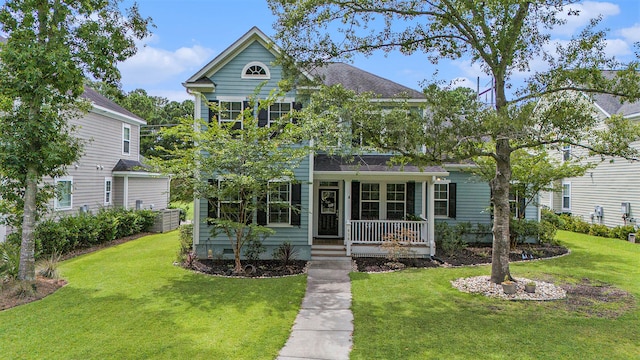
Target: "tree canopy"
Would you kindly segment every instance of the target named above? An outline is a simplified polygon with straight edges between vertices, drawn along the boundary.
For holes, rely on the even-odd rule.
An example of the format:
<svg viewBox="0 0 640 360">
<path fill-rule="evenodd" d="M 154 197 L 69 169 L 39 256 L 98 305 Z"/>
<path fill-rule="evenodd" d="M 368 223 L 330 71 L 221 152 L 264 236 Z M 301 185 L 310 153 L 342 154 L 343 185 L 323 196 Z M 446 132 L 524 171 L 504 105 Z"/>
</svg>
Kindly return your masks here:
<svg viewBox="0 0 640 360">
<path fill-rule="evenodd" d="M 556 0 L 429 0 L 425 1 L 377 0 L 305 0 L 293 2 L 285 0 L 268 0 L 272 10 L 278 17 L 276 38 L 286 54 L 297 61 L 301 68 L 330 61 L 347 60 L 355 55 L 397 51 L 405 54 L 424 53 L 431 62 L 437 63 L 443 59 L 467 59 L 479 64 L 484 72 L 493 78 L 495 103 L 488 106 L 475 99 L 461 99 L 460 93 L 432 84 L 425 87 L 426 116 L 404 116 L 402 122 L 394 125 L 411 129 L 408 141 L 396 137 L 408 133 L 402 131 L 380 132 L 385 138 L 377 144 L 380 149 L 394 150 L 405 159 L 420 163 L 469 160 L 488 156 L 496 167 L 490 183 L 494 213 L 491 281 L 499 283 L 509 276 L 509 194 L 513 176 L 512 157 L 521 150 L 569 145 L 607 156 L 634 157 L 638 151 L 629 145 L 640 135 L 638 126 L 615 114 L 603 123 L 593 109 L 591 95 L 604 93 L 616 96 L 622 101 L 636 101 L 640 96 L 640 77 L 637 60 L 624 65 L 605 53 L 606 32 L 598 27 L 599 19 L 595 19 L 579 34 L 566 43 L 551 44 L 550 31 L 566 22 L 560 14 L 579 15 L 571 6 L 576 1 Z M 367 124 L 379 130 L 386 127 L 384 116 Z M 532 68 L 532 58 L 538 58 L 546 64 L 542 69 Z M 527 74 L 524 82 L 517 81 L 515 73 Z"/>
<path fill-rule="evenodd" d="M 45 177 L 56 177 L 65 173 L 65 166 L 76 160 L 81 154 L 81 145 L 67 121 L 88 110 L 88 104 L 80 99 L 85 78 L 93 78 L 116 84 L 121 79 L 116 64 L 136 53 L 135 39 L 147 36 L 150 19 L 141 17 L 135 4 L 123 14 L 118 6 L 120 1 L 89 0 L 81 1 L 39 0 L 34 1 L 8 0 L 0 8 L 0 29 L 9 37 L 0 49 L 0 95 L 5 106 L 0 116 L 0 174 L 12 185 L 15 196 L 10 198 L 19 202 L 13 209 L 21 209 L 21 224 L 22 236 L 19 275 L 20 280 L 33 281 L 35 277 L 33 229 L 35 224 L 37 199 L 41 194 L 39 187 Z"/>
</svg>

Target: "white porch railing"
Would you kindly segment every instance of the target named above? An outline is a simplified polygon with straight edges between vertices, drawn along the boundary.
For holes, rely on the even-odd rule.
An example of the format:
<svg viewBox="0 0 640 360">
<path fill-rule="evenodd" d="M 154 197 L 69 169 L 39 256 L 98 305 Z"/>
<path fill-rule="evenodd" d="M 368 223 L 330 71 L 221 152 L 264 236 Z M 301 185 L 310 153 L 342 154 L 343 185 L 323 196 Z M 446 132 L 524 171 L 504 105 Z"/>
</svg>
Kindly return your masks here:
<svg viewBox="0 0 640 360">
<path fill-rule="evenodd" d="M 349 220 L 346 222 L 345 241 L 347 256 L 351 256 L 352 245 L 356 244 L 363 245 L 380 245 L 392 237 L 396 237 L 399 241 L 418 246 L 429 247 L 429 253 L 434 254 L 433 241 L 428 240 L 428 224 L 427 220 L 421 221 L 383 220 Z"/>
</svg>

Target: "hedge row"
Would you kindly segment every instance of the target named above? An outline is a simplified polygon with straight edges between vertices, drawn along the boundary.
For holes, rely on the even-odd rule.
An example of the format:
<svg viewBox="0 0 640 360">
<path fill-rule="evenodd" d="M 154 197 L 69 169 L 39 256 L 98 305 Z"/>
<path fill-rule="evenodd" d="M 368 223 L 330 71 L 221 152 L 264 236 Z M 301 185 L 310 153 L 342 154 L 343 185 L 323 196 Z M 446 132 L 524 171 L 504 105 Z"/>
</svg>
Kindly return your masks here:
<svg viewBox="0 0 640 360">
<path fill-rule="evenodd" d="M 62 255 L 77 249 L 89 247 L 139 233 L 148 231 L 154 223 L 157 214 L 150 210 L 104 209 L 94 215 L 86 213 L 63 217 L 56 220 L 51 219 L 40 222 L 36 227 L 34 234 L 36 259 L 55 253 Z M 18 245 L 20 234 L 15 233 L 11 235 L 16 238 Z"/>
<path fill-rule="evenodd" d="M 601 224 L 592 224 L 585 221 L 578 217 L 565 214 L 556 214 L 548 210 L 543 210 L 542 215 L 543 220 L 554 224 L 558 229 L 581 233 L 596 236 L 627 240 L 629 233 L 635 233 L 636 229 L 634 225 L 619 226 L 611 228 Z"/>
</svg>

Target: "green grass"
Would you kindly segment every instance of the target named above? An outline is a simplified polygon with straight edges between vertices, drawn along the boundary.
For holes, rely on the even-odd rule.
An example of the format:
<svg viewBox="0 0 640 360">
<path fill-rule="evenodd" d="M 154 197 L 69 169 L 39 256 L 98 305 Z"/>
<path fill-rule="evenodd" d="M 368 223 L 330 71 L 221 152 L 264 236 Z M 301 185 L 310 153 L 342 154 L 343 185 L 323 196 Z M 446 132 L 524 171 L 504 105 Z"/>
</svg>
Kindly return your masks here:
<svg viewBox="0 0 640 360">
<path fill-rule="evenodd" d="M 352 273 L 353 310 L 355 319 L 354 344 L 351 359 L 598 359 L 640 359 L 640 246 L 623 241 L 559 231 L 558 238 L 573 251 L 571 255 L 551 260 L 510 264 L 514 276 L 566 283 L 577 283 L 586 277 L 592 281 L 609 283 L 632 294 L 630 309 L 614 320 L 569 310 L 566 301 L 542 302 L 509 302 L 459 292 L 449 284 L 455 278 L 490 274 L 489 266 L 448 269 L 444 268 L 415 270 L 384 274 Z"/>
<path fill-rule="evenodd" d="M 0 358 L 9 359 L 274 359 L 287 339 L 304 295 L 305 277 L 299 276 L 275 279 L 232 279 L 212 277 L 193 273 L 172 265 L 178 247 L 177 232 L 149 236 L 61 263 L 60 270 L 63 278 L 68 280 L 68 285 L 42 300 L 0 312 Z"/>
</svg>

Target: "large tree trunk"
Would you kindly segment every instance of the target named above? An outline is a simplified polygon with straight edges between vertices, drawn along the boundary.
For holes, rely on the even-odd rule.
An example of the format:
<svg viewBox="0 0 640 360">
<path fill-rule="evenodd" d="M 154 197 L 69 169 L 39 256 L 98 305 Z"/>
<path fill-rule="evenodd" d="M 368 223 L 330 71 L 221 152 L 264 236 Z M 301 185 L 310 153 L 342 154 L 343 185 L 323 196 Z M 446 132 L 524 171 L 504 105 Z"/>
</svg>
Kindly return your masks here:
<svg viewBox="0 0 640 360">
<path fill-rule="evenodd" d="M 35 247 L 34 236 L 36 209 L 36 197 L 38 189 L 38 175 L 34 166 L 29 166 L 27 170 L 22 227 L 22 233 L 18 279 L 22 281 L 33 282 L 35 279 Z"/>
<path fill-rule="evenodd" d="M 500 283 L 504 280 L 506 276 L 510 277 L 509 264 L 510 237 L 509 226 L 510 221 L 509 192 L 511 175 L 510 156 L 511 152 L 508 139 L 501 139 L 496 141 L 496 173 L 495 177 L 490 184 L 492 191 L 492 200 L 494 212 L 493 235 L 492 269 L 491 274 L 491 281 L 495 283 Z"/>
</svg>

